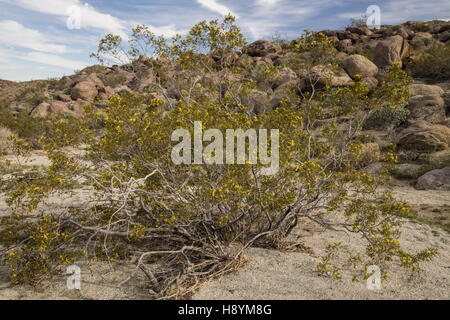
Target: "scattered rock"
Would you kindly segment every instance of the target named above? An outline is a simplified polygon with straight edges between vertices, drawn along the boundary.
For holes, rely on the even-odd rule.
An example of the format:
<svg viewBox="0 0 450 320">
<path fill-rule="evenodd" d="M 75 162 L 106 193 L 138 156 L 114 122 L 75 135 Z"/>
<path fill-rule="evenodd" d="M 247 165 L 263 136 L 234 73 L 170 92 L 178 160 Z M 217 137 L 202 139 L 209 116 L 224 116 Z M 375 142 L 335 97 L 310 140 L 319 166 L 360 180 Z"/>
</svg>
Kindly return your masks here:
<svg viewBox="0 0 450 320">
<path fill-rule="evenodd" d="M 360 27 L 349 27 L 345 30 L 359 35 L 364 35 L 369 36 L 373 34 L 373 33 L 368 27 L 364 26 Z"/>
<path fill-rule="evenodd" d="M 446 167 L 442 169 L 436 169 L 428 172 L 422 176 L 418 178 L 417 185 L 416 183 L 416 188 L 420 190 L 443 190 L 450 191 L 450 167 Z"/>
<path fill-rule="evenodd" d="M 129 83 L 129 87 L 133 90 L 141 91 L 145 89 L 148 85 L 153 84 L 155 84 L 156 80 L 156 76 L 153 72 L 152 69 L 145 69 L 136 71 L 136 75 L 133 80 Z"/>
<path fill-rule="evenodd" d="M 95 73 L 93 73 L 79 79 L 79 82 L 75 84 L 71 91 L 71 96 L 73 100 L 81 99 L 88 101 L 93 101 L 98 94 L 100 90 L 104 90 L 104 86 L 103 82 L 99 79 Z"/>
<path fill-rule="evenodd" d="M 48 112 L 51 114 L 58 114 L 68 112 L 70 111 L 67 103 L 60 101 L 55 101 L 51 103 L 48 109 Z"/>
<path fill-rule="evenodd" d="M 396 164 L 393 169 L 393 174 L 396 178 L 401 179 L 416 179 L 420 174 L 422 167 L 422 165 L 410 163 L 403 163 L 401 164 Z"/>
<path fill-rule="evenodd" d="M 364 78 L 367 77 L 374 77 L 378 72 L 378 67 L 374 63 L 364 56 L 355 54 L 348 57 L 343 61 L 344 68 L 350 76 L 350 77 L 355 78 L 356 75 L 359 75 Z"/>
<path fill-rule="evenodd" d="M 301 80 L 306 80 L 306 86 L 312 82 L 316 82 L 320 86 L 330 85 L 331 86 L 344 86 L 351 85 L 352 80 L 345 71 L 341 69 L 333 70 L 332 68 L 322 65 L 318 65 L 311 68 L 309 75 L 307 75 Z M 313 81 L 308 81 L 308 78 L 312 80 Z"/>
<path fill-rule="evenodd" d="M 83 99 L 78 99 L 78 100 L 74 102 L 71 106 L 71 108 L 77 117 L 81 117 L 84 113 L 84 106 L 89 104 L 89 102 L 87 101 L 81 100 Z"/>
<path fill-rule="evenodd" d="M 412 119 L 425 120 L 431 123 L 439 123 L 445 120 L 446 116 L 444 105 L 444 100 L 440 96 L 434 95 L 418 95 L 411 98 L 407 107 L 410 110 Z"/>
<path fill-rule="evenodd" d="M 407 41 L 400 35 L 396 35 L 388 38 L 379 42 L 374 51 L 374 63 L 380 68 L 391 65 L 395 63 L 401 63 L 403 58 L 407 56 L 409 52 L 409 46 Z"/>
<path fill-rule="evenodd" d="M 258 115 L 263 113 L 269 110 L 270 108 L 270 103 L 269 98 L 266 92 L 261 91 L 257 90 L 252 90 L 250 93 L 243 98 L 243 104 L 246 105 L 249 111 L 253 112 Z"/>
<path fill-rule="evenodd" d="M 374 77 L 367 77 L 362 79 L 362 82 L 367 85 L 370 89 L 376 88 L 378 85 L 379 81 Z"/>
<path fill-rule="evenodd" d="M 50 104 L 51 103 L 45 103 L 45 102 L 40 104 L 33 109 L 31 113 L 31 116 L 36 117 L 43 117 L 41 118 L 49 117 L 62 113 L 69 112 L 70 110 L 67 103 L 60 101 L 55 101 Z"/>
<path fill-rule="evenodd" d="M 345 39 L 338 42 L 336 48 L 338 51 L 348 53 L 352 53 L 354 50 L 353 44 L 351 39 Z"/>
<path fill-rule="evenodd" d="M 246 49 L 246 53 L 251 56 L 256 57 L 262 57 L 282 51 L 282 49 L 280 45 L 266 40 L 259 40 L 255 42 L 254 42 L 247 47 Z"/>
<path fill-rule="evenodd" d="M 56 97 L 60 100 L 64 102 L 71 102 L 72 100 L 70 96 L 66 94 L 60 94 Z"/>
<path fill-rule="evenodd" d="M 40 104 L 33 109 L 30 114 L 34 117 L 46 117 L 48 114 L 48 110 L 51 104 L 44 102 Z"/>
<path fill-rule="evenodd" d="M 443 89 L 436 85 L 415 84 L 408 85 L 412 95 L 413 96 L 421 95 L 426 96 L 442 96 L 444 93 Z"/>
<path fill-rule="evenodd" d="M 71 98 L 75 100 L 80 99 L 92 101 L 94 100 L 98 93 L 98 91 L 93 83 L 86 81 L 82 81 L 77 84 L 72 88 L 71 93 Z"/>
<path fill-rule="evenodd" d="M 422 120 L 416 122 L 401 132 L 398 139 L 398 145 L 407 150 L 414 150 L 424 152 L 432 152 L 447 149 L 450 144 L 450 129 L 441 125 L 431 124 L 426 121 Z"/>
<path fill-rule="evenodd" d="M 279 77 L 278 81 L 276 83 L 276 87 L 278 87 L 288 82 L 297 80 L 298 78 L 297 74 L 291 69 L 289 68 L 284 68 L 280 70 Z"/>
<path fill-rule="evenodd" d="M 216 49 L 214 52 L 210 53 L 210 57 L 218 64 L 223 67 L 227 67 L 235 65 L 239 58 L 239 54 L 235 50 L 229 49 L 228 50 L 222 49 Z"/>
</svg>

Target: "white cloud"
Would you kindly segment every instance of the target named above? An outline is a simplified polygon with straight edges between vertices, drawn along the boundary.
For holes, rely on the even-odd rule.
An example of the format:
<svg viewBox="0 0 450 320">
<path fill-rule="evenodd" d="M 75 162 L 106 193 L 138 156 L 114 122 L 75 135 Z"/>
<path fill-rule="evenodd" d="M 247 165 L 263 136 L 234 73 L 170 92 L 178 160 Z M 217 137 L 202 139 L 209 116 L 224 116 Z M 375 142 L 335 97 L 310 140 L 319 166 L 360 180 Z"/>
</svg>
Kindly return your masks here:
<svg viewBox="0 0 450 320">
<path fill-rule="evenodd" d="M 279 2 L 281 1 L 279 0 L 257 0 L 257 3 L 262 6 L 272 6 L 278 3 Z"/>
<path fill-rule="evenodd" d="M 379 4 L 381 11 L 381 24 L 391 24 L 404 23 L 402 22 L 417 20 L 446 19 L 450 17 L 450 6 L 443 3 L 449 0 L 429 0 L 425 1 L 421 0 L 397 0 Z M 352 18 L 357 19 L 362 17 L 365 12 L 359 12 L 349 11 L 337 15 L 338 18 L 345 19 L 350 19 Z"/>
<path fill-rule="evenodd" d="M 218 13 L 224 16 L 230 13 L 235 16 L 237 17 L 237 15 L 232 12 L 229 8 L 224 5 L 220 4 L 217 0 L 196 0 L 197 2 L 206 8 L 210 10 Z"/>
<path fill-rule="evenodd" d="M 425 1 L 417 0 L 396 0 L 380 6 L 381 8 L 381 24 L 391 24 L 404 22 L 408 20 L 423 20 L 425 16 L 428 19 L 446 19 L 450 17 L 450 7 L 448 4 L 448 0 L 443 1 L 441 0 L 429 0 Z"/>
<path fill-rule="evenodd" d="M 54 44 L 47 36 L 36 30 L 28 28 L 15 21 L 9 20 L 0 21 L 0 38 L 3 44 L 12 46 L 17 47 L 32 49 L 38 51 L 57 53 L 64 53 L 68 51 L 66 47 L 63 45 Z"/>
<path fill-rule="evenodd" d="M 84 5 L 78 0 L 38 0 L 40 1 L 32 0 L 7 0 L 5 1 L 26 9 L 60 17 L 66 19 L 71 15 L 69 10 L 72 6 L 76 6 L 80 8 L 81 18 L 81 27 L 86 29 L 93 28 L 102 30 L 106 32 L 118 34 L 124 37 L 126 37 L 125 31 L 127 26 L 125 22 L 113 16 L 98 11 L 93 7 Z"/>
<path fill-rule="evenodd" d="M 31 52 L 27 54 L 22 56 L 17 57 L 21 59 L 40 63 L 59 67 L 72 70 L 82 69 L 88 65 L 86 63 L 65 58 L 56 55 L 39 52 Z"/>
<path fill-rule="evenodd" d="M 149 29 L 154 33 L 157 35 L 163 35 L 167 37 L 171 37 L 176 35 L 177 34 L 183 34 L 187 32 L 187 30 L 177 30 L 175 24 L 172 24 L 170 25 L 158 27 L 149 25 Z"/>
<path fill-rule="evenodd" d="M 254 7 L 245 16 L 240 22 L 245 31 L 249 33 L 253 39 L 269 38 L 277 33 L 284 30 L 292 24 L 298 23 L 298 21 L 305 21 L 312 16 L 321 12 L 323 7 L 330 2 L 327 0 L 317 0 L 306 3 L 307 2 L 298 3 L 297 1 L 281 0 L 257 0 Z M 301 30 L 289 30 L 291 37 L 293 34 L 298 35 Z M 279 34 L 284 37 L 288 37 L 288 34 Z"/>
</svg>

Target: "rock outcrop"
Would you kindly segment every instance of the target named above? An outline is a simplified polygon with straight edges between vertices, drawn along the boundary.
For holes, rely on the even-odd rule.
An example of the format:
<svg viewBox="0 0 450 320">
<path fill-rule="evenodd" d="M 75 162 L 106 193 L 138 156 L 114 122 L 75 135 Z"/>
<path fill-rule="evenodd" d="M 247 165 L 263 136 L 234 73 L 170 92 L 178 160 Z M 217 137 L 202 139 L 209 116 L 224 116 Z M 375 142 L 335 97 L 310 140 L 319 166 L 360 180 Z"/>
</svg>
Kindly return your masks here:
<svg viewBox="0 0 450 320">
<path fill-rule="evenodd" d="M 401 132 L 398 139 L 398 145 L 404 149 L 425 152 L 429 152 L 443 150 L 448 148 L 450 144 L 450 128 L 440 125 L 434 125 L 422 120 L 416 122 Z"/>
<path fill-rule="evenodd" d="M 402 59 L 403 59 L 408 55 L 409 51 L 409 45 L 407 41 L 403 37 L 399 35 L 395 35 L 379 42 L 374 51 L 374 63 L 380 68 L 386 67 L 391 65 L 395 63 L 402 63 Z"/>
<path fill-rule="evenodd" d="M 371 77 L 375 77 L 378 72 L 378 67 L 374 63 L 364 56 L 355 54 L 348 57 L 343 61 L 343 65 L 345 70 L 351 78 L 355 78 L 355 76 L 359 75 L 364 78 Z"/>
<path fill-rule="evenodd" d="M 442 169 L 437 169 L 430 171 L 419 177 L 416 184 L 416 188 L 422 190 L 443 190 L 450 191 L 450 167 L 446 167 Z"/>
</svg>

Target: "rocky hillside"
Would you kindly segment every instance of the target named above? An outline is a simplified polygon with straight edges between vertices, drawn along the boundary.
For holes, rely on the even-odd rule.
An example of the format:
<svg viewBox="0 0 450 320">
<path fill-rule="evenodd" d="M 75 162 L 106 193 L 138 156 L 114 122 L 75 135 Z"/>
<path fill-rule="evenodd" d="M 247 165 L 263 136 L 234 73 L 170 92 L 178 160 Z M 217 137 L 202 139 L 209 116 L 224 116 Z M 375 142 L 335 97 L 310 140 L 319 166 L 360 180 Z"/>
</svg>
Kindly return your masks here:
<svg viewBox="0 0 450 320">
<path fill-rule="evenodd" d="M 295 87 L 299 91 L 308 89 L 308 76 L 314 75 L 318 82 L 333 87 L 347 86 L 355 79 L 359 78 L 370 87 L 382 86 L 380 79 L 384 68 L 398 62 L 415 78 L 410 86 L 411 96 L 409 104 L 399 110 L 386 110 L 378 111 L 369 116 L 365 126 L 366 132 L 370 137 L 369 143 L 379 144 L 375 149 L 393 141 L 399 146 L 402 163 L 397 166 L 396 176 L 415 180 L 424 174 L 418 181 L 417 187 L 450 189 L 450 149 L 450 87 L 447 56 L 450 37 L 450 23 L 441 21 L 426 22 L 410 22 L 394 26 L 384 26 L 378 30 L 371 30 L 363 26 L 355 26 L 342 30 L 326 30 L 321 32 L 335 43 L 335 50 L 339 65 L 337 69 L 324 65 L 316 66 L 310 70 L 304 70 L 295 64 L 296 54 L 291 48 L 296 42 L 274 42 L 260 40 L 250 44 L 241 52 L 231 51 L 224 55 L 209 54 L 208 58 L 218 64 L 226 63 L 230 67 L 261 66 L 261 70 L 273 67 L 277 69 L 277 77 L 268 82 L 259 80 L 260 75 L 256 72 L 251 77 L 258 82 L 258 88 L 242 99 L 256 114 L 276 107 L 287 94 L 287 88 Z M 145 93 L 150 98 L 160 98 L 170 104 L 179 100 L 182 96 L 174 82 L 183 80 L 184 71 L 168 60 L 142 56 L 131 64 L 107 67 L 98 65 L 86 68 L 73 75 L 57 79 L 23 82 L 0 81 L 0 107 L 28 114 L 35 118 L 51 118 L 57 114 L 82 115 L 84 105 L 91 104 L 101 109 L 112 95 L 133 92 Z M 434 76 L 423 71 L 427 56 L 438 50 L 441 56 L 431 57 L 432 64 L 424 69 L 438 68 L 438 74 Z M 197 80 L 203 85 L 212 79 L 219 77 L 221 71 L 212 72 Z M 231 82 L 244 81 L 239 74 Z"/>
</svg>

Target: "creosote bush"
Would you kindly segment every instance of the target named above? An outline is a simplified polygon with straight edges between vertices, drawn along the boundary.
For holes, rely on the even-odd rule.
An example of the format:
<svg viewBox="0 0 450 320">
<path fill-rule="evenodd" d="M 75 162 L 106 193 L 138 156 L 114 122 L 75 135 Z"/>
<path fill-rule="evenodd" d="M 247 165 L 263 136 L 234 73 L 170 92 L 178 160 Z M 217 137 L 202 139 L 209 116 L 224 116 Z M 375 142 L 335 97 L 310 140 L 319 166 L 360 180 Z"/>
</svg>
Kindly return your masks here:
<svg viewBox="0 0 450 320">
<path fill-rule="evenodd" d="M 157 98 L 128 94 L 112 97 L 104 110 L 86 107 L 85 117 L 75 124 L 65 119 L 56 120 L 52 135 L 39 139 L 52 164 L 43 171 L 28 174 L 13 182 L 8 194 L 8 203 L 13 209 L 13 215 L 1 219 L 2 228 L 0 238 L 6 248 L 3 259 L 17 282 L 31 282 L 53 272 L 60 266 L 78 261 L 128 262 L 135 264 L 135 271 L 123 284 L 140 271 L 148 278 L 148 292 L 156 298 L 186 298 L 205 280 L 235 269 L 241 262 L 243 249 L 253 245 L 280 247 L 294 227 L 305 218 L 325 227 L 360 234 L 366 246 L 364 251 L 351 253 L 348 258 L 355 268 L 355 278 L 366 278 L 366 266 L 376 264 L 386 272 L 391 264 L 396 263 L 413 270 L 419 270 L 421 262 L 431 259 L 436 253 L 434 248 L 412 253 L 403 250 L 399 242 L 401 221 L 412 212 L 406 203 L 396 201 L 387 188 L 387 169 L 375 177 L 357 169 L 363 157 L 362 144 L 357 138 L 365 119 L 364 112 L 401 103 L 407 98 L 406 74 L 395 66 L 384 75 L 384 88 L 372 92 L 360 80 L 341 88 L 315 88 L 315 79 L 309 79 L 310 88 L 293 99 L 284 99 L 279 107 L 257 114 L 250 111 L 243 98 L 255 89 L 256 83 L 249 75 L 259 71 L 219 64 L 207 58 L 209 51 L 243 48 L 245 40 L 230 15 L 222 22 L 199 22 L 185 37 L 177 36 L 169 40 L 154 36 L 145 26 L 134 30 L 129 54 L 137 58 L 141 53 L 134 41 L 144 42 L 152 53 L 165 57 L 167 63 L 156 68 L 161 79 L 169 65 L 182 66 L 180 75 L 154 82 Z M 231 164 L 174 164 L 171 157 L 173 145 L 171 135 L 175 129 L 188 129 L 192 134 L 194 121 L 201 121 L 204 129 L 278 129 L 280 169 L 275 175 L 263 175 L 261 163 Z M 302 57 L 305 66 L 334 64 L 332 46 L 321 34 L 307 34 L 295 44 L 298 55 L 311 50 L 317 54 Z M 51 195 L 63 192 L 79 179 L 92 189 L 92 197 L 81 204 L 64 211 L 40 205 Z M 341 267 L 335 261 L 338 245 L 331 245 L 317 271 L 339 278 Z M 101 41 L 96 57 L 120 55 L 121 38 L 110 35 Z M 85 149 L 86 155 L 83 161 L 67 151 L 66 146 Z M 167 98 L 167 84 L 175 86 L 180 95 L 178 99 Z M 214 158 L 222 147 L 214 141 L 216 147 L 203 154 L 204 159 Z M 386 165 L 397 161 L 392 149 L 382 155 Z M 267 67 L 269 80 L 278 71 Z"/>
<path fill-rule="evenodd" d="M 406 122 L 410 116 L 410 111 L 403 107 L 388 107 L 390 106 L 380 109 L 374 110 L 367 118 L 363 125 L 363 129 L 367 130 L 370 129 L 384 129 L 397 127 Z"/>
<path fill-rule="evenodd" d="M 413 62 L 409 68 L 413 76 L 418 77 L 429 78 L 433 80 L 446 80 L 450 79 L 450 43 L 444 44 L 439 42 L 435 42 L 428 48 L 424 49 L 417 61 Z"/>
</svg>

